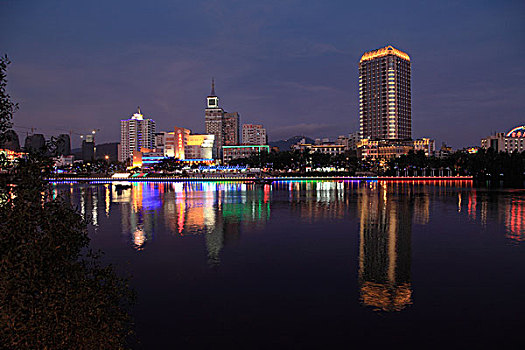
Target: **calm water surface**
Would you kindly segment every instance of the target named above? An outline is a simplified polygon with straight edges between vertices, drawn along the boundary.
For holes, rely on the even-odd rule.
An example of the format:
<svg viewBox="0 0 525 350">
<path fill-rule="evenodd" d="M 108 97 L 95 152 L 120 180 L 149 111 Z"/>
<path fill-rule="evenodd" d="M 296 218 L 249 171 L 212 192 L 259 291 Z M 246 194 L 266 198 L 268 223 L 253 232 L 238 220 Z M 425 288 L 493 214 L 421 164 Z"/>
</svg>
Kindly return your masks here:
<svg viewBox="0 0 525 350">
<path fill-rule="evenodd" d="M 55 185 L 56 193 L 65 193 L 89 220 L 92 246 L 104 250 L 106 259 L 133 275 L 132 284 L 139 296 L 134 311 L 138 335 L 143 348 L 206 347 L 217 348 L 224 345 L 247 348 L 288 347 L 295 348 L 342 344 L 347 347 L 385 345 L 400 343 L 409 347 L 426 347 L 441 344 L 476 346 L 522 344 L 525 304 L 525 192 L 520 190 L 487 190 L 473 188 L 469 181 L 428 183 L 394 182 L 281 182 L 270 185 L 256 185 L 232 183 L 134 183 L 131 189 L 117 191 L 113 185 Z"/>
</svg>

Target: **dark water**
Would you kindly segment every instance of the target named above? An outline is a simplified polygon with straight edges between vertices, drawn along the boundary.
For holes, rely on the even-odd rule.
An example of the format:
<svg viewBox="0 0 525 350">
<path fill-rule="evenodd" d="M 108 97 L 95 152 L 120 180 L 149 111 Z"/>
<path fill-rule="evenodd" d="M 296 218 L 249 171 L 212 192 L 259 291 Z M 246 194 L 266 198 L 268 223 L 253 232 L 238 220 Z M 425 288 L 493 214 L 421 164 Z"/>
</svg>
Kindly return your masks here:
<svg viewBox="0 0 525 350">
<path fill-rule="evenodd" d="M 56 185 L 57 192 L 71 193 L 71 200 L 92 222 L 90 229 L 93 246 L 106 252 L 106 259 L 133 275 L 133 285 L 139 295 L 134 312 L 138 336 L 144 348 L 230 347 L 235 348 L 281 348 L 379 346 L 398 344 L 411 348 L 446 346 L 492 347 L 523 344 L 525 316 L 525 192 L 517 190 L 492 191 L 472 188 L 470 181 L 433 183 L 283 182 L 270 185 L 252 185 L 229 183 L 135 183 L 131 189 L 116 191 L 112 185 Z"/>
</svg>

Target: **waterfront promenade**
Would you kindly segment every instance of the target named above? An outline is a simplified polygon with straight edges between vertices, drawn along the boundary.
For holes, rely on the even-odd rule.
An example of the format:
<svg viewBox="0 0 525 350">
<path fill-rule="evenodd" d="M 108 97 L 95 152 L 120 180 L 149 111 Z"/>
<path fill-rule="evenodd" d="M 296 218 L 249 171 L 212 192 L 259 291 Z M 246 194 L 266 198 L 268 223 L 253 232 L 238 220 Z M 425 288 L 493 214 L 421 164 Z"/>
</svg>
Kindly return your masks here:
<svg viewBox="0 0 525 350">
<path fill-rule="evenodd" d="M 221 176 L 217 175 L 213 176 L 185 177 L 171 177 L 167 176 L 159 177 L 132 177 L 126 178 L 104 177 L 54 177 L 46 179 L 50 182 L 81 183 L 85 182 L 90 183 L 133 182 L 205 182 L 224 181 L 243 182 L 247 183 L 258 182 L 270 183 L 276 181 L 446 181 L 473 180 L 473 176 L 414 176 L 408 177 L 402 176 L 398 177 L 394 176 L 276 176 L 263 177 L 249 176 L 238 176 L 225 174 Z"/>
</svg>

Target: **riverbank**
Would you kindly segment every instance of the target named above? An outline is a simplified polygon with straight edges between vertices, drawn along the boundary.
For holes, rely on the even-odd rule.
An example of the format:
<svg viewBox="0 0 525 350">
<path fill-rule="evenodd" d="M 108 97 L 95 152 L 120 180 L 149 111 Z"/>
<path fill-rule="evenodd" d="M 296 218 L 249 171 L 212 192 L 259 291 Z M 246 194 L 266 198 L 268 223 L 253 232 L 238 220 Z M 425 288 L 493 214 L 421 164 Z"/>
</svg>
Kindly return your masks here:
<svg viewBox="0 0 525 350">
<path fill-rule="evenodd" d="M 124 182 L 205 182 L 226 181 L 250 183 L 258 182 L 265 183 L 270 183 L 276 181 L 466 181 L 474 180 L 472 176 L 436 176 L 432 177 L 424 176 L 402 177 L 382 176 L 290 176 L 268 177 L 238 176 L 225 175 L 223 176 L 189 177 L 139 177 L 125 178 L 103 177 L 58 177 L 48 178 L 47 181 L 51 182 L 74 183 L 101 183 Z"/>
</svg>

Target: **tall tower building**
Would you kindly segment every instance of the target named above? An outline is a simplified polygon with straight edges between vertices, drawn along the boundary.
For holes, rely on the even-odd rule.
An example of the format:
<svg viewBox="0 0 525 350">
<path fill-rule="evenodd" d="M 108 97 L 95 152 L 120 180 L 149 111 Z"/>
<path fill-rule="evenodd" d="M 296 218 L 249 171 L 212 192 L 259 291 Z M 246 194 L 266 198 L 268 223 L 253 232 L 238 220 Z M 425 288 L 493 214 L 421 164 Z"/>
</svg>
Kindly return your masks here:
<svg viewBox="0 0 525 350">
<path fill-rule="evenodd" d="M 219 105 L 219 99 L 215 93 L 215 86 L 213 78 L 212 81 L 212 87 L 210 95 L 207 98 L 207 106 L 205 110 L 205 124 L 206 134 L 214 135 L 215 142 L 213 154 L 214 158 L 222 158 L 222 146 L 229 146 L 238 145 L 240 142 L 240 116 L 238 112 L 229 113 L 225 112 Z"/>
<path fill-rule="evenodd" d="M 124 162 L 133 157 L 133 151 L 140 151 L 144 148 L 152 149 L 155 145 L 155 122 L 151 119 L 144 119 L 139 106 L 137 112 L 128 119 L 121 120 L 121 149 L 119 161 Z"/>
<path fill-rule="evenodd" d="M 215 93 L 215 88 L 214 81 L 212 78 L 212 87 L 210 95 L 207 98 L 207 106 L 205 110 L 205 124 L 206 134 L 213 134 L 214 136 L 215 142 L 213 150 L 213 154 L 214 158 L 219 158 L 221 149 L 223 145 L 223 122 L 224 110 L 219 107 L 219 99 Z"/>
<path fill-rule="evenodd" d="M 240 144 L 240 116 L 238 112 L 231 113 L 225 113 L 223 119 L 223 146 L 232 146 Z"/>
<path fill-rule="evenodd" d="M 82 148 L 82 158 L 83 162 L 92 162 L 95 160 L 96 156 L 95 138 L 95 134 L 93 132 L 92 134 L 88 134 L 84 136 L 83 135 L 82 145 L 81 150 Z"/>
<path fill-rule="evenodd" d="M 377 140 L 378 139 L 388 140 L 399 139 L 411 139 L 411 68 L 409 55 L 391 46 L 388 46 L 377 50 L 363 53 L 359 65 L 360 118 L 360 138 Z"/>
<path fill-rule="evenodd" d="M 43 134 L 34 134 L 32 135 L 28 135 L 25 140 L 25 144 L 24 148 L 25 152 L 45 152 L 46 150 L 46 143 L 45 138 Z"/>
<path fill-rule="evenodd" d="M 69 134 L 60 134 L 57 139 L 56 142 L 58 156 L 59 155 L 67 156 L 71 154 L 71 143 Z"/>
</svg>

